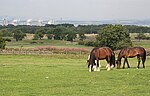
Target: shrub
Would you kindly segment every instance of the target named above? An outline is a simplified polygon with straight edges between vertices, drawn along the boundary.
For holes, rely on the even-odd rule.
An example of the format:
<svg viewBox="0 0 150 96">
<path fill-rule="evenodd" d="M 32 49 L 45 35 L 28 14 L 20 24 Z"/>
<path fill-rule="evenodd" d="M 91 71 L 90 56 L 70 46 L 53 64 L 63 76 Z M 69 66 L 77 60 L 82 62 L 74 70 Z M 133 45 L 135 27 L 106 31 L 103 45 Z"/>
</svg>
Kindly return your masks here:
<svg viewBox="0 0 150 96">
<path fill-rule="evenodd" d="M 99 31 L 99 32 L 96 38 L 97 40 L 97 46 L 105 46 L 109 47 L 114 50 L 115 49 L 119 49 L 123 47 L 133 46 L 132 45 L 132 43 L 130 39 L 128 30 L 123 26 L 121 25 L 108 25 L 104 27 Z"/>
</svg>

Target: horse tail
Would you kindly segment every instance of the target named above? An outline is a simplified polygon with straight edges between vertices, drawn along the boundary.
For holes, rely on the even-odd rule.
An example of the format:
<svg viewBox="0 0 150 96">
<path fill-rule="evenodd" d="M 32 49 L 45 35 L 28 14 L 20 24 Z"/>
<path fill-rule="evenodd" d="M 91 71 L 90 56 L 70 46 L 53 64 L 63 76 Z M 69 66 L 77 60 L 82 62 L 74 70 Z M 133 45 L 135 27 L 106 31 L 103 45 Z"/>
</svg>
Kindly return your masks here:
<svg viewBox="0 0 150 96">
<path fill-rule="evenodd" d="M 113 51 L 112 54 L 110 61 L 111 61 L 111 66 L 113 64 L 115 68 L 115 55 Z"/>
<path fill-rule="evenodd" d="M 143 57 L 143 62 L 147 61 L 146 60 L 146 51 L 143 47 L 144 52 Z"/>
</svg>

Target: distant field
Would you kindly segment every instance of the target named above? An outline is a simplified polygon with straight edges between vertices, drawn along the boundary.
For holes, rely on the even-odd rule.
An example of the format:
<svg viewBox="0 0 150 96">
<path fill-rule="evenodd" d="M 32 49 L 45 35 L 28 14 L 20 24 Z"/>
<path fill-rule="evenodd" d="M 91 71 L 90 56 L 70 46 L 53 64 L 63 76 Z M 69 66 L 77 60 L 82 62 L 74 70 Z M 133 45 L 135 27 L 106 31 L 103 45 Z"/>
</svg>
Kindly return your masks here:
<svg viewBox="0 0 150 96">
<path fill-rule="evenodd" d="M 106 64 L 106 61 L 101 61 L 102 66 L 102 70 L 99 72 L 95 72 L 89 73 L 87 67 L 86 61 L 88 56 L 84 55 L 47 55 L 49 56 L 41 55 L 0 55 L 0 96 L 150 96 L 150 57 L 148 57 L 146 63 L 146 67 L 145 69 L 141 68 L 140 69 L 136 69 L 137 64 L 137 60 L 136 58 L 128 60 L 132 68 L 128 69 L 114 69 L 108 72 L 107 72 L 105 68 Z"/>
<path fill-rule="evenodd" d="M 90 47 L 79 45 L 78 46 L 77 42 L 62 41 L 58 40 L 50 40 L 44 39 L 42 40 L 25 40 L 19 41 L 17 42 L 13 40 L 12 42 L 7 42 L 6 44 L 6 48 L 22 48 L 20 47 L 25 48 L 34 48 L 40 46 L 53 46 L 61 48 L 65 48 L 65 47 L 69 48 L 67 47 L 72 48 L 92 48 Z M 37 43 L 32 43 L 35 42 Z"/>
<path fill-rule="evenodd" d="M 94 47 L 89 47 L 81 45 L 78 45 L 77 42 L 62 41 L 58 40 L 49 40 L 43 39 L 45 40 L 25 40 L 16 42 L 14 39 L 12 42 L 7 42 L 6 44 L 6 48 L 34 48 L 40 46 L 53 46 L 61 48 L 69 47 L 70 48 L 86 48 L 91 49 Z M 132 42 L 134 47 L 135 46 L 140 46 L 145 48 L 148 49 L 150 48 L 150 40 L 139 40 L 141 41 L 133 39 Z M 88 37 L 88 39 L 93 40 L 92 38 L 94 37 Z M 37 43 L 32 43 L 32 42 L 36 42 Z"/>
<path fill-rule="evenodd" d="M 130 35 L 131 39 L 135 39 L 136 36 L 137 38 L 138 33 L 130 33 Z M 145 36 L 150 37 L 150 33 L 144 33 Z"/>
<path fill-rule="evenodd" d="M 147 49 L 150 49 L 150 40 L 139 40 L 141 41 L 137 40 L 132 40 L 133 47 L 134 46 L 139 46 L 143 47 Z"/>
</svg>

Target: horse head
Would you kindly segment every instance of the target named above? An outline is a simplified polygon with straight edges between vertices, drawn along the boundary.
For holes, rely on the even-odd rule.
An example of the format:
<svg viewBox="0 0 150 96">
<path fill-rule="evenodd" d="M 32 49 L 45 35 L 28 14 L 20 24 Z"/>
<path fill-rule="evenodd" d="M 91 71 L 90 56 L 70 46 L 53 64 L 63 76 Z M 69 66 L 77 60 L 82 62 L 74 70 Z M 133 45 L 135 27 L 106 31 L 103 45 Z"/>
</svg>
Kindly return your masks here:
<svg viewBox="0 0 150 96">
<path fill-rule="evenodd" d="M 121 65 L 121 60 L 116 60 L 115 62 L 117 65 L 118 70 L 119 69 Z"/>
<path fill-rule="evenodd" d="M 87 63 L 88 65 L 89 72 L 92 72 L 93 64 L 94 62 L 95 64 L 95 58 L 94 53 L 91 53 L 88 57 Z"/>
</svg>

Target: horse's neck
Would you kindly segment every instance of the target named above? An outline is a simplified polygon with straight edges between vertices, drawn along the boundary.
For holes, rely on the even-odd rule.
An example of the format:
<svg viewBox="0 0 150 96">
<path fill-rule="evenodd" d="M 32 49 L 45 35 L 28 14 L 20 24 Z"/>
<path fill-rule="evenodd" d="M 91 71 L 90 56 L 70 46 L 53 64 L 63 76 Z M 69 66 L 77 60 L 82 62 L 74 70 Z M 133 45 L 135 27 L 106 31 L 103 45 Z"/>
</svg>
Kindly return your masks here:
<svg viewBox="0 0 150 96">
<path fill-rule="evenodd" d="M 121 60 L 123 56 L 125 54 L 123 53 L 127 50 L 126 49 L 122 49 L 118 55 L 118 60 L 122 61 Z"/>
<path fill-rule="evenodd" d="M 95 59 L 93 51 L 88 57 L 88 59 L 90 63 L 90 64 L 94 64 L 93 63 Z"/>
<path fill-rule="evenodd" d="M 118 56 L 118 60 L 121 61 L 122 57 L 120 53 Z"/>
</svg>

